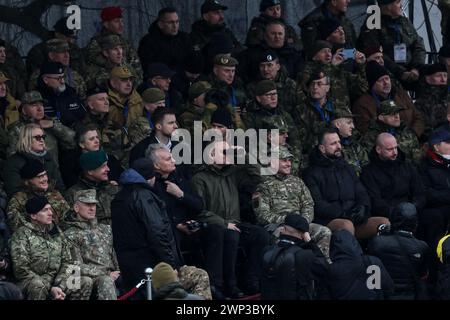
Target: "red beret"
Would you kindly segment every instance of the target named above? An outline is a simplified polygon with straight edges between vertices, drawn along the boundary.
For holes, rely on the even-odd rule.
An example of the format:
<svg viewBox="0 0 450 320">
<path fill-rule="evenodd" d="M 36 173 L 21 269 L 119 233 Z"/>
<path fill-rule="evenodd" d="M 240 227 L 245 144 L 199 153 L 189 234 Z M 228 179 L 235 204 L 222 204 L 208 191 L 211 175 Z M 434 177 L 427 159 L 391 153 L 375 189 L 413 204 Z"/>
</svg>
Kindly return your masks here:
<svg viewBox="0 0 450 320">
<path fill-rule="evenodd" d="M 119 7 L 106 7 L 102 9 L 101 14 L 101 18 L 103 22 L 110 21 L 117 18 L 122 18 L 122 9 Z"/>
</svg>

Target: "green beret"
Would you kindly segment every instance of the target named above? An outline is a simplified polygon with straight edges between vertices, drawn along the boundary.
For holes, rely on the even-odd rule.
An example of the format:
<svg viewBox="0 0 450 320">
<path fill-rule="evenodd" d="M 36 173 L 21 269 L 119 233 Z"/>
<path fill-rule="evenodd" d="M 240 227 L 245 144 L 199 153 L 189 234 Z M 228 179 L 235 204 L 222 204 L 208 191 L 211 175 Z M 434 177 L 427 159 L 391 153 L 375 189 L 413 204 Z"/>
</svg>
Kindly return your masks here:
<svg viewBox="0 0 450 320">
<path fill-rule="evenodd" d="M 142 94 L 142 98 L 145 104 L 146 103 L 156 103 L 165 100 L 165 92 L 158 88 L 148 88 L 150 89 L 146 89 Z"/>
<path fill-rule="evenodd" d="M 89 171 L 94 170 L 100 167 L 106 162 L 108 161 L 108 157 L 104 150 L 100 149 L 101 150 L 85 152 L 81 155 L 79 160 L 81 168 L 85 171 Z"/>
<path fill-rule="evenodd" d="M 266 94 L 266 93 L 277 89 L 275 82 L 271 80 L 261 80 L 257 85 L 255 90 L 255 94 L 256 96 L 260 96 Z"/>
<path fill-rule="evenodd" d="M 200 96 L 200 95 L 209 91 L 212 87 L 207 81 L 200 81 L 191 85 L 191 86 L 189 89 L 189 100 L 192 101 L 196 98 Z"/>
</svg>

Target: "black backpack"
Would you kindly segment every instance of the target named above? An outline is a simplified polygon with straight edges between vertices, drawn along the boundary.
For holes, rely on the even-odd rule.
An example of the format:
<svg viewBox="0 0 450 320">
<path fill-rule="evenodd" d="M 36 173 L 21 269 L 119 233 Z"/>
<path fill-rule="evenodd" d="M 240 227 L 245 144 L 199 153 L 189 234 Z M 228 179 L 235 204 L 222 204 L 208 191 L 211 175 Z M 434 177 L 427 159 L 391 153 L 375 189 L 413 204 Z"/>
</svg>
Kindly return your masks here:
<svg viewBox="0 0 450 320">
<path fill-rule="evenodd" d="M 296 265 L 296 254 L 300 251 L 308 252 L 307 251 L 295 245 L 286 247 L 277 246 L 271 249 L 264 254 L 263 259 L 263 272 L 261 282 L 261 298 L 265 300 L 312 300 L 314 297 L 314 282 L 310 274 L 309 268 L 311 261 L 302 261 Z M 313 257 L 312 253 L 310 256 Z"/>
</svg>

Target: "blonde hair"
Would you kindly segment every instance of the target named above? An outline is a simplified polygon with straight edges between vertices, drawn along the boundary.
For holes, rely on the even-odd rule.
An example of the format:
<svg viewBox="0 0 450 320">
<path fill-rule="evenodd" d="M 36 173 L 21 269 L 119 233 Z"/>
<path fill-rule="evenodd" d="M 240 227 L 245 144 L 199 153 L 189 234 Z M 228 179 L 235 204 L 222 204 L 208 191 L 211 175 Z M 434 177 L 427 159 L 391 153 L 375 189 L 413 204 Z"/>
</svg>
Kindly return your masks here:
<svg viewBox="0 0 450 320">
<path fill-rule="evenodd" d="M 27 153 L 28 153 L 32 152 L 31 148 L 33 141 L 33 136 L 32 131 L 35 129 L 40 129 L 43 133 L 43 129 L 37 124 L 31 123 L 32 124 L 28 124 L 21 128 L 19 135 L 19 139 L 16 146 L 16 152 Z"/>
</svg>

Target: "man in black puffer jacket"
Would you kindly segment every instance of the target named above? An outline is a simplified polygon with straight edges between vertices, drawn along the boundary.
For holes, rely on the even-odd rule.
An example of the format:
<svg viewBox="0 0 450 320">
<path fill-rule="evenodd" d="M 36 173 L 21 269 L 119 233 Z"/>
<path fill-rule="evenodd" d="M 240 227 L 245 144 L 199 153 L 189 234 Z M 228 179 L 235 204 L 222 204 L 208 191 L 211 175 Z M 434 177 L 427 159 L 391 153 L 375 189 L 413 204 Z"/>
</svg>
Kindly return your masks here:
<svg viewBox="0 0 450 320">
<path fill-rule="evenodd" d="M 393 210 L 400 203 L 405 202 L 409 202 L 415 205 L 419 215 L 425 204 L 425 194 L 422 182 L 418 173 L 413 164 L 405 160 L 405 155 L 398 147 L 396 138 L 392 135 L 388 133 L 383 133 L 378 136 L 375 147 L 369 154 L 370 163 L 363 168 L 360 179 L 367 189 L 372 201 L 372 211 L 378 215 L 390 218 Z"/>
<path fill-rule="evenodd" d="M 119 182 L 123 187 L 111 203 L 112 227 L 114 248 L 116 252 L 121 272 L 124 279 L 124 286 L 126 290 L 130 290 L 145 277 L 144 270 L 149 267 L 153 267 L 160 262 L 165 262 L 177 269 L 182 265 L 181 256 L 177 247 L 163 201 L 159 199 L 153 191 L 149 181 L 154 180 L 154 173 L 151 166 L 146 173 L 139 173 L 133 169 L 126 170 L 121 176 Z M 145 291 L 141 290 L 141 299 Z"/>
<path fill-rule="evenodd" d="M 372 239 L 368 246 L 368 253 L 379 258 L 383 263 L 392 278 L 394 282 L 395 291 L 391 298 L 397 300 L 405 300 L 424 299 L 425 292 L 419 291 L 425 287 L 424 283 L 421 279 L 427 272 L 430 253 L 428 245 L 423 241 L 416 239 L 413 234 L 417 227 L 417 212 L 415 206 L 410 203 L 400 203 L 393 211 L 391 217 L 391 227 L 382 229 L 379 236 Z"/>
<path fill-rule="evenodd" d="M 313 222 L 324 225 L 334 231 L 344 228 L 348 230 L 353 234 L 356 226 L 356 234 L 358 238 L 367 238 L 375 235 L 380 224 L 389 223 L 386 219 L 379 217 L 370 217 L 370 200 L 366 190 L 359 180 L 354 170 L 344 159 L 342 155 L 342 148 L 337 130 L 333 128 L 324 130 L 319 137 L 319 144 L 313 151 L 310 157 L 310 165 L 304 173 L 304 180 L 311 193 L 315 204 L 314 208 L 315 218 Z"/>
<path fill-rule="evenodd" d="M 331 239 L 330 250 L 330 257 L 334 264 L 328 265 L 329 266 L 317 264 L 314 273 L 319 277 L 324 279 L 329 291 L 330 298 L 336 300 L 378 300 L 387 298 L 391 295 L 394 285 L 392 280 L 382 262 L 377 257 L 364 255 L 362 250 L 357 240 L 351 233 L 346 230 L 339 230 L 334 233 Z M 378 280 L 374 276 L 377 269 L 373 267 L 378 267 Z M 374 284 L 374 288 L 370 289 L 368 283 Z"/>
</svg>

